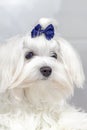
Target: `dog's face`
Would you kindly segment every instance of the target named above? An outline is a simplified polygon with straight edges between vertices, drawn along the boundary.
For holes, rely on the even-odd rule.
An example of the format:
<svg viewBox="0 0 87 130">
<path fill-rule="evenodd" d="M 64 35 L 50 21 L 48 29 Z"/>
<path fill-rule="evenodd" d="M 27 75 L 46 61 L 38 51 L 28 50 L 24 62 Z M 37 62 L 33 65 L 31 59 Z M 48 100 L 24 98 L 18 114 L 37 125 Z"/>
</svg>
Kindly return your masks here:
<svg viewBox="0 0 87 130">
<path fill-rule="evenodd" d="M 84 80 L 84 76 L 83 72 L 82 67 L 78 58 L 77 55 L 69 44 L 64 40 L 60 38 L 49 40 L 47 40 L 42 36 L 35 38 L 31 38 L 30 36 L 26 36 L 26 37 L 16 40 L 12 40 L 8 43 L 0 48 L 0 61 L 0 77 L 1 81 L 0 86 L 0 91 L 13 90 L 16 95 L 22 97 L 24 92 L 26 96 L 27 94 L 27 98 L 36 103 L 37 101 L 35 100 L 38 100 L 42 102 L 46 102 L 47 98 L 49 102 L 53 100 L 55 102 L 59 100 L 63 99 L 69 96 L 73 93 L 74 84 L 78 86 L 82 86 Z"/>
</svg>

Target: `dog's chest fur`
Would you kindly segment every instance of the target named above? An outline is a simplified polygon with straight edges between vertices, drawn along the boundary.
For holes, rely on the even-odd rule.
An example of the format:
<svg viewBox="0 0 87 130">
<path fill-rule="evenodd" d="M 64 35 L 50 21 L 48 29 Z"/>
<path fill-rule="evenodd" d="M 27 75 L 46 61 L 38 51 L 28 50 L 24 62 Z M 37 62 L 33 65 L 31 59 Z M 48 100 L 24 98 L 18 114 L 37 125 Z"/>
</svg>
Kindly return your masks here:
<svg viewBox="0 0 87 130">
<path fill-rule="evenodd" d="M 13 110 L 9 113 L 0 114 L 0 130 L 84 130 L 82 129 L 87 130 L 87 118 L 85 114 L 83 113 L 78 112 L 73 108 L 67 105 L 66 108 L 65 108 L 60 111 L 59 112 L 58 108 L 50 110 L 45 109 L 39 110 L 32 108 L 25 107 L 21 109 L 15 108 L 17 109 Z"/>
<path fill-rule="evenodd" d="M 17 111 L 15 114 L 14 112 L 6 114 L 1 114 L 0 117 L 0 130 L 43 130 L 47 129 L 46 130 L 48 129 L 57 130 L 57 127 L 59 127 L 55 125 L 57 125 L 56 121 L 58 120 L 55 118 L 58 118 L 55 112 L 55 116 L 54 116 L 51 114 L 45 111 L 34 112 L 32 111 L 33 112 L 28 111 L 28 112 L 17 110 Z"/>
</svg>

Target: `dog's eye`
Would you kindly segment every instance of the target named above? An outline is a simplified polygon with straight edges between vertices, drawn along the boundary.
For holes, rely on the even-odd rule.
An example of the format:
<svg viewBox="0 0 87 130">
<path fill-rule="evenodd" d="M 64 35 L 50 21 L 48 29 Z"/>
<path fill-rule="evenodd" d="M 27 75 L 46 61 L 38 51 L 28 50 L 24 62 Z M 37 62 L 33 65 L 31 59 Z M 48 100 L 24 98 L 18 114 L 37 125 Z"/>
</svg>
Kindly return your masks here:
<svg viewBox="0 0 87 130">
<path fill-rule="evenodd" d="M 34 55 L 34 53 L 32 52 L 28 52 L 25 56 L 26 59 L 31 59 Z"/>
<path fill-rule="evenodd" d="M 57 59 L 57 54 L 55 53 L 53 53 L 51 57 L 52 57 L 56 59 Z"/>
</svg>

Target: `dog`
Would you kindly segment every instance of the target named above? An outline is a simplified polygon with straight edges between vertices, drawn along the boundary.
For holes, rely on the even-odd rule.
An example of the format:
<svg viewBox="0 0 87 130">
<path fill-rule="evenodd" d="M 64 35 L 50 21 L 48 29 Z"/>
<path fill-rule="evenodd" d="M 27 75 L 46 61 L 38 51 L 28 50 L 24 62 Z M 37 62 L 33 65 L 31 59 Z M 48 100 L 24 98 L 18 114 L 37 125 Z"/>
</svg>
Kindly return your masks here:
<svg viewBox="0 0 87 130">
<path fill-rule="evenodd" d="M 87 130 L 87 114 L 79 109 L 77 109 L 73 106 L 69 105 L 67 100 L 74 94 L 74 87 L 82 88 L 85 80 L 83 69 L 80 58 L 73 47 L 67 41 L 57 35 L 57 24 L 56 20 L 48 18 L 41 18 L 29 34 L 27 34 L 24 36 L 17 36 L 12 38 L 8 40 L 4 43 L 0 45 L 0 130 Z"/>
</svg>

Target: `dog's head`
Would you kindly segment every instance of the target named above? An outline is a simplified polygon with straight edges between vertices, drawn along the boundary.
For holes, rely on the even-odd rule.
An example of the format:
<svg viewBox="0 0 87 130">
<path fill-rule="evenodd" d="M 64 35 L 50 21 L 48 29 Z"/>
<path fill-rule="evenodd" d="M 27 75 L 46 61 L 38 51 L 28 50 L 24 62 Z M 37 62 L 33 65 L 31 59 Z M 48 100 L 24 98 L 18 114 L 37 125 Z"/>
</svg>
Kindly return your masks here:
<svg viewBox="0 0 87 130">
<path fill-rule="evenodd" d="M 69 96 L 73 94 L 73 92 L 74 86 L 81 87 L 83 86 L 84 78 L 84 76 L 81 63 L 79 58 L 76 52 L 75 51 L 68 42 L 63 39 L 56 36 L 56 33 L 52 39 L 47 39 L 44 33 L 39 36 L 33 37 L 26 35 L 25 37 L 15 38 L 12 39 L 8 42 L 0 47 L 0 92 L 12 91 L 13 96 L 15 92 L 16 97 L 23 98 L 25 92 L 26 97 L 32 101 L 37 102 L 38 98 L 40 102 L 46 102 L 47 99 L 49 99 L 49 102 L 53 100 L 55 102 L 62 99 L 65 99 Z M 55 26 L 53 21 L 49 19 L 42 19 L 40 20 L 40 24 L 44 29 L 50 24 L 54 25 Z"/>
</svg>

